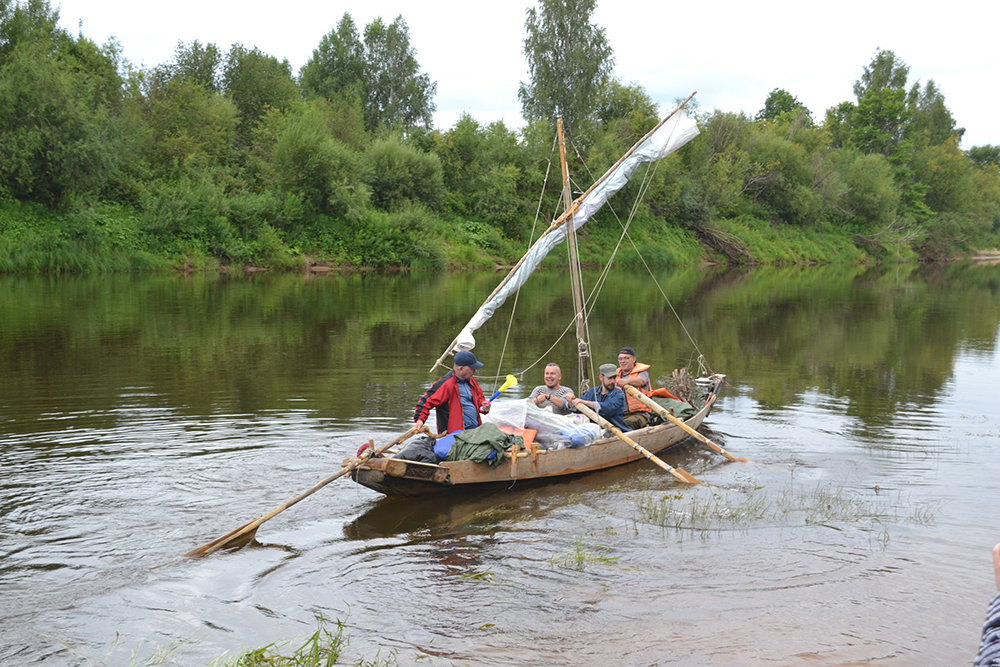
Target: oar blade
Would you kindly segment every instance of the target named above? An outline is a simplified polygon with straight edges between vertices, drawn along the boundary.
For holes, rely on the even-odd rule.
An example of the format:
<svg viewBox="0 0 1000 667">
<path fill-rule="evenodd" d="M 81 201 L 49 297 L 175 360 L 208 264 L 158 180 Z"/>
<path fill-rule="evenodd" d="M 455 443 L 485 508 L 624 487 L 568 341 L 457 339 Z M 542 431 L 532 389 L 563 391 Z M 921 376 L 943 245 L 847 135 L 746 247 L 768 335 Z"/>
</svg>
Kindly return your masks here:
<svg viewBox="0 0 1000 667">
<path fill-rule="evenodd" d="M 670 472 L 677 480 L 694 485 L 701 484 L 703 483 L 682 469 L 675 467 L 673 467 Z"/>
<path fill-rule="evenodd" d="M 244 547 L 254 539 L 260 524 L 256 525 L 250 530 L 243 532 L 250 524 L 248 523 L 212 541 L 200 546 L 185 554 L 185 556 L 201 556 L 208 555 L 216 551 L 224 548 L 229 549 L 236 549 Z"/>
<path fill-rule="evenodd" d="M 331 482 L 349 473 L 373 456 L 381 454 L 391 447 L 404 441 L 419 431 L 414 425 L 409 430 L 392 441 L 381 446 L 377 449 L 367 449 L 361 456 L 342 468 L 339 472 L 322 480 L 309 489 L 274 510 L 235 529 L 226 534 L 187 553 L 186 556 L 200 556 L 210 554 L 222 548 L 240 548 L 247 545 L 253 540 L 260 525 L 317 491 Z M 429 429 L 425 426 L 419 430 L 429 433 Z"/>
</svg>

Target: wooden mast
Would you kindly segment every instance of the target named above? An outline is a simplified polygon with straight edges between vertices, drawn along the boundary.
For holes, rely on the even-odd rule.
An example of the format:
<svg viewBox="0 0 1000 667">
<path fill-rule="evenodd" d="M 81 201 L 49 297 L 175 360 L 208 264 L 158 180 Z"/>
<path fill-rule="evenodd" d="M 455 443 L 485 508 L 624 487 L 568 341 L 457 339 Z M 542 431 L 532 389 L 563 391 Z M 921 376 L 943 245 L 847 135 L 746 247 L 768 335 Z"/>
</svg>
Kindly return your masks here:
<svg viewBox="0 0 1000 667">
<path fill-rule="evenodd" d="M 561 116 L 557 120 L 557 131 L 559 145 L 565 210 L 568 215 L 567 224 L 567 241 L 568 245 L 572 291 L 575 312 L 577 345 L 579 357 L 578 366 L 578 396 L 584 393 L 590 388 L 589 377 L 589 341 L 587 340 L 583 309 L 583 289 L 580 271 L 575 229 L 572 222 L 573 212 L 570 186 L 563 129 L 563 120 Z"/>
<path fill-rule="evenodd" d="M 614 164 L 584 192 L 573 202 L 571 208 L 563 213 L 555 220 L 549 226 L 540 236 L 529 249 L 515 264 L 504 278 L 487 298 L 486 302 L 492 300 L 503 288 L 520 268 L 533 249 L 541 244 L 544 238 L 555 231 L 566 222 L 569 217 L 576 211 L 581 203 L 599 186 L 630 156 L 650 137 L 654 134 L 677 113 L 685 108 L 686 104 L 695 96 L 696 92 L 693 92 L 654 127 L 641 138 Z M 439 366 L 449 368 L 443 363 L 447 356 L 454 353 L 458 339 L 457 335 L 428 371 L 432 372 Z"/>
</svg>

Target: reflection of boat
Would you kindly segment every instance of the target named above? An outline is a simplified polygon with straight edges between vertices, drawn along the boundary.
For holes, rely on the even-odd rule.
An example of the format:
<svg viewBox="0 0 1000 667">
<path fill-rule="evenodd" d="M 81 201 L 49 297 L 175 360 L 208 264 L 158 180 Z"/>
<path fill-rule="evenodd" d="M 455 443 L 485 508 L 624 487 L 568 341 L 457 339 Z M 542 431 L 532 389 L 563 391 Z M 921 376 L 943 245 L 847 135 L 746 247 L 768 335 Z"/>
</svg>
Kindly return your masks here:
<svg viewBox="0 0 1000 667">
<path fill-rule="evenodd" d="M 524 255 L 462 330 L 435 365 L 442 365 L 447 355 L 475 347 L 474 334 L 515 291 L 521 287 L 551 249 L 566 238 L 569 248 L 577 342 L 580 358 L 578 381 L 582 392 L 589 386 L 589 345 L 582 286 L 576 249 L 575 232 L 614 194 L 624 187 L 639 166 L 657 161 L 681 147 L 699 133 L 697 125 L 683 110 L 690 97 L 635 145 L 581 196 L 571 203 L 560 122 L 560 147 L 562 154 L 565 212 L 555 220 Z M 387 495 L 418 496 L 491 485 L 509 484 L 515 480 L 536 480 L 554 478 L 618 466 L 645 457 L 622 437 L 606 437 L 580 448 L 540 450 L 536 447 L 512 452 L 496 467 L 470 461 L 446 461 L 436 465 L 393 458 L 372 458 L 362 463 L 351 475 L 356 482 Z M 677 424 L 664 423 L 629 432 L 627 437 L 654 455 L 686 438 L 688 434 Z M 691 398 L 693 414 L 684 421 L 692 428 L 697 428 L 708 415 L 719 395 L 725 376 L 714 374 L 697 380 L 697 398 Z"/>
<path fill-rule="evenodd" d="M 462 532 L 473 524 L 494 523 L 508 520 L 515 515 L 522 516 L 526 510 L 521 503 L 509 503 L 510 495 L 486 492 L 465 494 L 454 502 L 442 503 L 431 497 L 410 499 L 406 501 L 384 498 L 344 527 L 345 536 L 350 539 L 363 540 L 388 537 L 404 534 L 427 532 L 433 535 L 451 532 Z"/>
</svg>

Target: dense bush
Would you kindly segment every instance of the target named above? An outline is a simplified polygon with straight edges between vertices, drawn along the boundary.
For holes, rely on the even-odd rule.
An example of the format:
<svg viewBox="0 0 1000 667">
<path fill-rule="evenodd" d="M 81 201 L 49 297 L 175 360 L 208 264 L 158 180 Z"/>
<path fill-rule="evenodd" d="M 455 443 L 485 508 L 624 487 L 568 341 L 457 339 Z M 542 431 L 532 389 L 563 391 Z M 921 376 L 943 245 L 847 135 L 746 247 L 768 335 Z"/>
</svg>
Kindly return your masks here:
<svg viewBox="0 0 1000 667">
<path fill-rule="evenodd" d="M 371 200 L 374 206 L 384 211 L 393 211 L 412 203 L 421 203 L 436 209 L 440 204 L 443 188 L 441 164 L 437 155 L 424 153 L 417 149 L 391 138 L 373 141 L 364 154 L 366 181 L 371 191 Z"/>
</svg>

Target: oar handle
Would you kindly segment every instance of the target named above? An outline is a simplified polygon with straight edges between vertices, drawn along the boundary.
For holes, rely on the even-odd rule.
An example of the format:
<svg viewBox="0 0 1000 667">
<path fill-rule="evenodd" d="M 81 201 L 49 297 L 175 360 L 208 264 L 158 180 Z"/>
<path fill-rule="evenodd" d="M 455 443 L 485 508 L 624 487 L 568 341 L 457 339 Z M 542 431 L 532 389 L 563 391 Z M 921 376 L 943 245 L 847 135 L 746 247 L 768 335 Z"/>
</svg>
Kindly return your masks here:
<svg viewBox="0 0 1000 667">
<path fill-rule="evenodd" d="M 730 461 L 746 461 L 741 457 L 736 457 L 673 415 L 665 408 L 638 390 L 633 386 L 625 386 L 626 393 L 643 403 L 660 416 L 665 419 L 672 422 L 690 435 L 715 451 L 723 455 Z"/>
<path fill-rule="evenodd" d="M 609 429 L 612 433 L 641 454 L 646 458 L 672 475 L 680 481 L 691 484 L 700 484 L 701 482 L 685 471 L 669 465 L 630 438 L 622 431 L 613 425 L 584 403 L 580 402 L 574 408 L 579 411 L 603 428 Z"/>
</svg>

